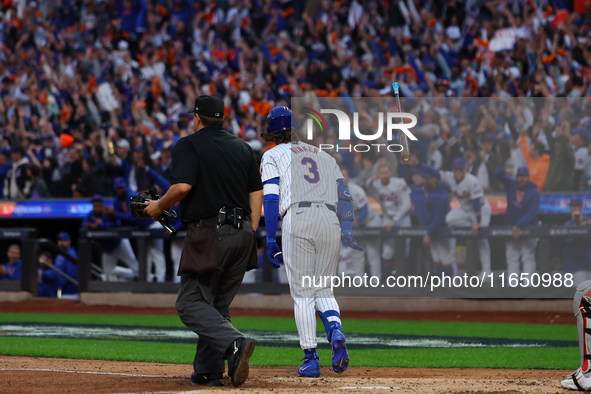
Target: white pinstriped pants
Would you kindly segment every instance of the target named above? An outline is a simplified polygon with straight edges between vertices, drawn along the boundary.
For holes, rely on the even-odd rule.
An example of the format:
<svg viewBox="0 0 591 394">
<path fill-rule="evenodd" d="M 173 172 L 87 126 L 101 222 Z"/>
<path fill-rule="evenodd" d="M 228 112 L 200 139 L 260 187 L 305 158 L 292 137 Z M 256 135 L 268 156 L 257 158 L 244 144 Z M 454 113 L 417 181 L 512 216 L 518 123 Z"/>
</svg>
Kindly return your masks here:
<svg viewBox="0 0 591 394">
<path fill-rule="evenodd" d="M 324 277 L 336 275 L 339 256 L 339 250 L 341 235 L 340 224 L 336 213 L 330 210 L 323 204 L 313 203 L 311 207 L 300 208 L 296 204 L 288 210 L 283 220 L 282 227 L 282 245 L 284 261 L 291 295 L 294 300 L 294 315 L 302 349 L 311 349 L 317 347 L 316 324 L 316 310 L 323 312 L 331 309 L 340 313 L 339 307 L 330 288 L 330 281 L 327 282 L 328 286 L 324 286 Z M 307 282 L 304 288 L 303 276 L 309 276 L 312 280 L 312 287 Z M 314 279 L 318 285 L 314 286 Z"/>
</svg>

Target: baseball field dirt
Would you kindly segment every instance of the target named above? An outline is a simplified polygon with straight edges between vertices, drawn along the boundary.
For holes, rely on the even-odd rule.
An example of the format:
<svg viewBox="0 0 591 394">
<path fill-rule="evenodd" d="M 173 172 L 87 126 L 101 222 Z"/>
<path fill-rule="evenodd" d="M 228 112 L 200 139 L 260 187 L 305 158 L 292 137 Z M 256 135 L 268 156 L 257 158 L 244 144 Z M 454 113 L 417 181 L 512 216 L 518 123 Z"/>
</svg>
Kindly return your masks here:
<svg viewBox="0 0 591 394">
<path fill-rule="evenodd" d="M 457 394 L 496 393 L 565 393 L 558 383 L 567 374 L 561 370 L 503 370 L 467 369 L 411 369 L 389 368 L 351 368 L 340 376 L 326 368 L 322 368 L 322 377 L 318 379 L 295 378 L 295 368 L 279 367 L 253 367 L 245 384 L 237 390 L 241 393 L 304 393 L 308 394 L 337 392 L 354 393 L 390 392 L 403 393 L 453 393 Z M 187 365 L 120 362 L 91 360 L 50 359 L 17 357 L 0 357 L 0 385 L 3 393 L 28 394 L 86 393 L 188 393 L 200 390 L 215 391 L 234 390 L 226 376 L 224 388 L 211 388 L 191 385 L 188 377 L 192 368 Z"/>
<path fill-rule="evenodd" d="M 0 393 L 45 394 L 64 393 L 186 393 L 236 390 L 242 393 L 378 393 L 385 392 L 408 393 L 453 393 L 457 394 L 496 393 L 566 393 L 559 383 L 570 370 L 464 369 L 382 368 L 349 368 L 343 375 L 337 375 L 328 368 L 322 368 L 322 377 L 318 379 L 296 378 L 294 367 L 251 367 L 250 376 L 246 383 L 237 390 L 232 387 L 226 376 L 224 388 L 213 388 L 191 385 L 189 381 L 190 365 L 48 358 L 16 357 L 0 356 Z M 164 315 L 175 315 L 175 308 L 140 308 L 87 305 L 75 301 L 55 300 L 31 300 L 17 303 L 0 303 L 0 313 L 28 312 L 33 313 L 72 313 Z M 428 314 L 428 320 L 441 321 L 534 323 L 551 324 L 575 324 L 572 315 L 551 313 L 438 312 Z M 425 320 L 425 313 L 392 313 L 382 314 L 357 312 L 349 314 L 349 318 L 363 318 L 405 320 Z M 232 310 L 235 316 L 261 316 L 292 317 L 292 311 Z"/>
</svg>

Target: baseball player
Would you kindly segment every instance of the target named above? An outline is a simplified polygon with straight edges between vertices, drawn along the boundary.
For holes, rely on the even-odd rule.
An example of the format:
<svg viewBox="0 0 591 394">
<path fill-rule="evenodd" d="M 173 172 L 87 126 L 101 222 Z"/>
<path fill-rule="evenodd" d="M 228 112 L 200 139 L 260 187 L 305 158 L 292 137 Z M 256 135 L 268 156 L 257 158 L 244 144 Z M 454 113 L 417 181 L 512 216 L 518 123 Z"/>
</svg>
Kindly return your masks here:
<svg viewBox="0 0 591 394">
<path fill-rule="evenodd" d="M 580 360 L 581 366 L 566 377 L 568 378 L 560 382 L 564 388 L 581 391 L 587 391 L 591 390 L 591 333 L 588 328 L 591 324 L 591 280 L 580 283 L 577 287 L 573 302 L 573 311 L 577 321 L 577 327 L 579 340 L 580 356 Z"/>
<path fill-rule="evenodd" d="M 571 140 L 575 150 L 574 153 L 575 160 L 574 171 L 574 190 L 580 190 L 581 180 L 587 169 L 591 164 L 591 159 L 589 155 L 588 146 L 591 139 L 591 133 L 584 128 L 577 128 L 571 131 L 572 135 Z"/>
<path fill-rule="evenodd" d="M 8 260 L 7 263 L 0 265 L 0 280 L 21 280 L 22 272 L 22 265 L 20 245 L 13 244 L 8 247 L 7 256 Z"/>
<path fill-rule="evenodd" d="M 53 265 L 53 257 L 51 253 L 44 251 L 38 256 L 38 296 L 43 297 L 56 298 L 61 282 L 60 275 L 49 267 Z"/>
<path fill-rule="evenodd" d="M 342 252 L 346 255 L 351 254 L 351 267 L 348 271 L 353 273 L 353 275 L 362 276 L 365 272 L 365 262 L 368 262 L 370 274 L 381 278 L 382 269 L 381 265 L 380 248 L 380 239 L 371 237 L 362 237 L 358 243 L 364 249 L 361 251 L 347 247 L 347 249 Z M 345 169 L 341 169 L 342 173 L 351 193 L 353 199 L 353 203 L 355 218 L 353 222 L 353 227 L 360 228 L 370 228 L 381 227 L 382 223 L 382 219 L 378 213 L 369 205 L 367 195 L 364 189 L 360 186 L 354 183 L 350 183 L 349 172 Z"/>
<path fill-rule="evenodd" d="M 427 208 L 426 203 L 428 193 L 422 173 L 418 167 L 412 167 L 410 171 L 412 182 L 410 186 L 411 192 L 412 213 L 420 226 L 429 226 L 431 222 L 431 216 Z M 423 239 L 412 238 L 410 240 L 411 250 L 416 253 L 409 258 L 416 260 L 416 265 L 413 267 L 416 273 L 423 274 L 432 271 L 433 263 L 430 255 L 430 251 L 423 248 Z"/>
<path fill-rule="evenodd" d="M 500 168 L 495 171 L 494 176 L 505 186 L 507 201 L 507 210 L 505 216 L 506 223 L 512 227 L 513 235 L 513 239 L 507 239 L 506 246 L 507 274 L 520 274 L 520 272 L 532 274 L 536 271 L 535 251 L 538 242 L 537 238 L 520 238 L 520 231 L 523 226 L 537 224 L 537 215 L 540 204 L 540 193 L 536 185 L 529 181 L 529 171 L 527 167 L 521 167 L 517 169 L 516 180 L 508 176 L 505 168 Z M 520 258 L 522 259 L 523 265 L 523 270 L 520 270 Z"/>
<path fill-rule="evenodd" d="M 430 247 L 431 256 L 437 270 L 437 274 L 443 273 L 448 276 L 455 276 L 455 254 L 453 242 L 451 238 L 440 238 L 434 237 L 439 229 L 445 225 L 445 221 L 450 209 L 450 201 L 447 192 L 447 185 L 440 182 L 441 177 L 440 172 L 432 167 L 425 165 L 421 165 L 419 169 L 421 176 L 425 179 L 425 183 L 428 194 L 425 202 L 427 215 L 429 222 L 427 233 L 423 239 L 424 245 Z"/>
<path fill-rule="evenodd" d="M 129 239 L 123 238 L 124 239 L 104 240 L 99 241 L 103 249 L 102 258 L 103 269 L 106 277 L 105 280 L 117 280 L 121 277 L 131 280 L 138 276 L 139 264 L 135 256 Z M 102 195 L 94 195 L 91 201 L 93 206 L 93 210 L 89 212 L 81 225 L 85 228 L 94 230 L 120 226 L 120 221 L 116 217 L 112 217 L 106 214 L 104 206 Z M 122 260 L 129 268 L 117 266 L 117 260 Z"/>
<path fill-rule="evenodd" d="M 428 195 L 424 177 L 423 176 L 425 172 L 418 167 L 413 167 L 410 172 L 413 184 L 411 186 L 410 184 L 411 194 L 412 212 L 421 226 L 430 224 L 430 217 L 426 205 L 427 194 Z"/>
<path fill-rule="evenodd" d="M 410 196 L 411 191 L 405 180 L 401 178 L 393 177 L 390 167 L 386 164 L 379 165 L 378 172 L 369 183 L 368 187 L 372 195 L 376 196 L 382 208 L 384 214 L 383 219 L 383 225 L 389 232 L 394 226 L 405 227 L 411 227 L 410 211 L 412 206 Z M 384 239 L 383 245 L 382 258 L 385 260 L 392 260 L 395 252 L 395 238 Z M 407 238 L 406 249 L 406 256 L 408 256 L 409 248 L 409 241 Z"/>
<path fill-rule="evenodd" d="M 320 316 L 333 352 L 332 369 L 339 374 L 347 369 L 349 361 L 345 337 L 343 333 L 339 307 L 330 288 L 323 283 L 320 287 L 304 285 L 303 276 L 317 277 L 336 275 L 341 237 L 345 243 L 354 248 L 361 249 L 356 243 L 351 231 L 354 218 L 353 205 L 350 191 L 334 158 L 315 147 L 299 141 L 296 123 L 289 108 L 281 106 L 272 109 L 267 116 L 267 132 L 261 134 L 264 140 L 278 144 L 262 156 L 261 171 L 264 188 L 264 205 L 267 236 L 267 253 L 272 263 L 278 267 L 284 260 L 291 294 L 294 301 L 294 312 L 301 346 L 304 351 L 304 362 L 297 372 L 300 377 L 318 377 L 320 373 L 316 333 L 316 310 Z M 282 218 L 282 239 L 283 255 L 276 241 L 276 233 L 279 214 Z"/>
<path fill-rule="evenodd" d="M 453 161 L 452 168 L 453 172 L 445 171 L 440 172 L 442 180 L 447 184 L 460 203 L 460 207 L 452 210 L 446 215 L 446 222 L 449 227 L 472 227 L 472 233 L 476 235 L 480 227 L 486 227 L 490 224 L 491 212 L 491 207 L 483 192 L 483 189 L 476 177 L 468 172 L 468 165 L 463 158 L 457 158 Z M 490 273 L 491 269 L 490 246 L 486 238 L 479 238 L 478 243 L 480 260 L 482 272 Z M 455 251 L 455 239 L 453 245 Z"/>
<path fill-rule="evenodd" d="M 74 279 L 78 280 L 78 267 L 75 263 L 70 261 L 62 254 L 58 254 L 55 258 L 54 263 L 55 266 Z M 58 234 L 57 241 L 58 246 L 74 258 L 78 258 L 77 252 L 71 245 L 71 238 L 69 232 L 62 231 Z M 76 298 L 78 295 L 78 286 L 60 275 L 60 287 L 62 291 L 62 298 Z"/>
</svg>

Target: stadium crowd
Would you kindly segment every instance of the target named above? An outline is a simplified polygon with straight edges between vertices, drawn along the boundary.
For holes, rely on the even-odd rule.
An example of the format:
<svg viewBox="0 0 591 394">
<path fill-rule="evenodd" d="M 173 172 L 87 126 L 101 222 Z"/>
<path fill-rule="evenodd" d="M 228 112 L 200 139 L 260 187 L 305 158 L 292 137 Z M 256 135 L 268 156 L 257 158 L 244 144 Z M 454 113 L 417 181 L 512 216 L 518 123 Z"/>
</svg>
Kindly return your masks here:
<svg viewBox="0 0 591 394">
<path fill-rule="evenodd" d="M 506 188 L 494 173 L 504 167 L 511 176 L 524 166 L 540 192 L 564 192 L 591 189 L 591 104 L 587 99 L 591 85 L 591 11 L 583 0 L 476 0 L 454 1 L 418 0 L 367 1 L 360 0 L 324 1 L 255 0 L 201 1 L 175 0 L 4 1 L 0 7 L 0 199 L 91 197 L 99 206 L 104 195 L 126 200 L 127 195 L 167 183 L 175 141 L 192 132 L 192 117 L 185 113 L 199 94 L 213 94 L 225 100 L 225 128 L 249 143 L 258 158 L 268 148 L 260 137 L 267 112 L 275 105 L 290 105 L 291 97 L 301 97 L 317 109 L 324 98 L 349 98 L 360 118 L 360 129 L 375 130 L 379 107 L 369 107 L 358 100 L 391 97 L 390 82 L 401 83 L 402 108 L 418 115 L 417 140 L 410 145 L 417 160 L 436 169 L 451 170 L 455 159 L 463 158 L 486 192 L 503 192 Z M 413 173 L 399 161 L 399 154 L 333 152 L 353 181 L 366 188 L 379 177 L 380 168 L 413 184 Z M 130 220 L 117 204 L 113 210 L 105 208 L 105 215 L 135 225 L 150 226 Z M 153 264 L 162 267 L 160 257 L 153 257 Z M 131 277 L 136 263 L 130 257 Z M 328 142 L 336 137 L 329 132 L 325 137 Z M 84 223 L 99 226 L 94 219 Z M 154 271 L 160 281 L 164 274 Z"/>
<path fill-rule="evenodd" d="M 122 175 L 133 191 L 149 189 L 154 183 L 147 174 L 148 167 L 167 177 L 173 143 L 190 132 L 192 119 L 185 113 L 196 96 L 204 93 L 222 96 L 226 103 L 226 128 L 247 141 L 258 155 L 266 148 L 259 138 L 267 111 L 276 104 L 289 104 L 291 97 L 365 97 L 390 96 L 390 82 L 400 81 L 402 97 L 565 97 L 566 104 L 552 110 L 553 122 L 551 141 L 538 131 L 546 124 L 524 122 L 534 150 L 529 166 L 550 167 L 548 178 L 540 175 L 539 186 L 547 181 L 546 190 L 576 190 L 589 187 L 589 146 L 591 135 L 585 118 L 591 60 L 588 49 L 590 24 L 583 1 L 470 0 L 466 1 L 322 1 L 232 0 L 223 2 L 170 0 L 64 1 L 58 3 L 24 0 L 3 2 L 0 20 L 0 180 L 4 199 L 113 195 L 112 181 Z M 489 174 L 512 158 L 514 167 L 520 166 L 510 150 L 518 147 L 517 137 L 500 136 L 495 129 L 496 113 L 475 125 L 481 108 L 470 114 L 469 123 L 453 117 L 454 108 L 434 108 L 423 122 L 437 126 L 420 137 L 430 143 L 426 160 L 444 165 L 465 154 L 485 179 L 480 163 L 485 162 Z M 572 181 L 561 176 L 564 171 L 578 170 Z M 500 184 L 491 179 L 487 189 L 500 190 Z M 518 136 L 522 129 L 510 130 Z"/>
</svg>

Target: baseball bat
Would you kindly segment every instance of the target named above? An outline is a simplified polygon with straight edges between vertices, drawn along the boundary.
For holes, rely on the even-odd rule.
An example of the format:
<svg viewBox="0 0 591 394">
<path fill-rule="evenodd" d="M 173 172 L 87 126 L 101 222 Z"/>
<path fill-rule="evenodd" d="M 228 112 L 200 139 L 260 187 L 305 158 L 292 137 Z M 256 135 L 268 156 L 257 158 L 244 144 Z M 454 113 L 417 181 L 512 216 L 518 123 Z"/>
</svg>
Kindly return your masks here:
<svg viewBox="0 0 591 394">
<path fill-rule="evenodd" d="M 411 157 L 408 142 L 407 136 L 403 132 L 399 131 L 399 137 L 400 143 L 404 149 L 401 152 L 401 157 L 404 162 L 408 162 Z M 399 90 L 399 82 L 394 82 L 391 86 L 395 97 L 397 106 L 400 113 L 402 112 L 400 101 Z M 399 122 L 401 123 L 404 121 L 400 117 Z"/>
</svg>

